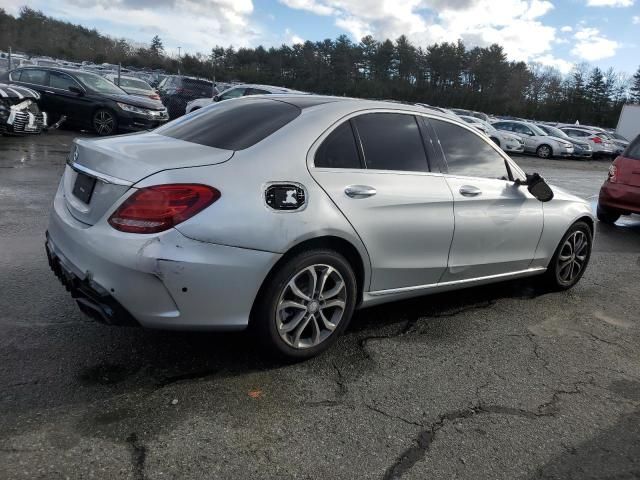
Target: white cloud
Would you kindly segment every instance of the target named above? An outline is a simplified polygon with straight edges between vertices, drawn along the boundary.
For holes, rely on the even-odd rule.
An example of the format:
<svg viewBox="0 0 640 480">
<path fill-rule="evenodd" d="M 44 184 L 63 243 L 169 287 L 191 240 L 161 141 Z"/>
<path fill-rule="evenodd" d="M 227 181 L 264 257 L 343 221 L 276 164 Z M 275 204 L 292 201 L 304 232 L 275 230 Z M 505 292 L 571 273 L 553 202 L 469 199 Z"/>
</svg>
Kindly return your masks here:
<svg viewBox="0 0 640 480">
<path fill-rule="evenodd" d="M 587 0 L 587 6 L 596 7 L 629 7 L 634 5 L 635 0 Z"/>
<path fill-rule="evenodd" d="M 633 16 L 632 19 L 632 23 L 635 25 L 640 25 L 640 16 Z"/>
<path fill-rule="evenodd" d="M 298 44 L 304 44 L 305 40 L 304 39 L 293 32 L 288 28 L 286 29 L 285 30 L 285 35 L 286 43 L 289 44 L 293 45 Z"/>
<path fill-rule="evenodd" d="M 574 31 L 573 30 L 573 27 L 566 25 L 568 26 L 564 26 L 560 28 L 561 32 L 565 32 L 565 33 Z"/>
<path fill-rule="evenodd" d="M 469 45 L 485 46 L 495 42 L 502 45 L 510 59 L 527 61 L 550 52 L 556 37 L 557 29 L 543 24 L 540 19 L 555 7 L 547 0 L 342 0 L 279 0 L 289 7 L 335 17 L 335 25 L 347 32 L 357 41 L 368 33 L 379 39 L 394 39 L 404 34 L 414 42 L 423 46 L 437 42 L 462 40 Z"/>
<path fill-rule="evenodd" d="M 32 3 L 32 8 L 44 10 L 46 14 L 69 21 L 86 25 L 108 24 L 108 28 L 99 29 L 115 37 L 123 37 L 139 41 L 144 38 L 147 42 L 157 33 L 163 41 L 166 49 L 172 52 L 178 46 L 182 47 L 182 52 L 208 52 L 215 44 L 222 45 L 248 46 L 254 44 L 260 35 L 259 28 L 253 25 L 251 18 L 254 8 L 252 0 L 64 0 L 56 2 L 47 2 L 45 7 L 40 5 L 38 0 Z M 0 7 L 7 3 L 17 3 L 13 0 L 0 0 Z"/>
<path fill-rule="evenodd" d="M 573 63 L 563 59 L 557 58 L 550 54 L 545 54 L 534 59 L 534 62 L 540 63 L 540 64 L 553 67 L 560 71 L 563 74 L 567 74 L 573 69 L 574 65 Z"/>
<path fill-rule="evenodd" d="M 571 51 L 572 54 L 582 59 L 589 61 L 594 61 L 606 58 L 613 57 L 620 46 L 618 42 L 607 38 L 601 34 L 599 30 L 595 28 L 585 27 L 581 27 L 574 35 L 576 42 L 575 46 Z"/>
</svg>

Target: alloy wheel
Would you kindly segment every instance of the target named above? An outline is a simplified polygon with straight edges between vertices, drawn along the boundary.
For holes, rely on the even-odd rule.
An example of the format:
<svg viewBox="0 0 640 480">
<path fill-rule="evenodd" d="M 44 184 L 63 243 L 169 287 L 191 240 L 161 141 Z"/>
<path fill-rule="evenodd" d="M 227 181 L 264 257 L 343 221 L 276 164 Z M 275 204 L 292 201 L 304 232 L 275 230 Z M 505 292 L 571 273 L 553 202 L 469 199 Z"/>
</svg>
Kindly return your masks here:
<svg viewBox="0 0 640 480">
<path fill-rule="evenodd" d="M 547 158 L 551 155 L 551 151 L 549 147 L 545 145 L 538 147 L 538 156 L 542 158 Z"/>
<path fill-rule="evenodd" d="M 95 114 L 94 119 L 94 125 L 96 132 L 100 135 L 108 135 L 112 133 L 114 128 L 114 118 L 112 114 L 105 110 L 100 110 Z"/>
<path fill-rule="evenodd" d="M 557 259 L 557 269 L 558 279 L 565 285 L 571 284 L 580 274 L 584 268 L 589 254 L 589 241 L 586 234 L 582 230 L 577 230 L 568 237 L 562 247 Z"/>
<path fill-rule="evenodd" d="M 347 289 L 344 279 L 338 270 L 328 265 L 322 264 L 315 264 L 304 268 L 295 274 L 285 286 L 279 298 L 276 310 L 276 325 L 278 333 L 284 342 L 293 348 L 300 349 L 315 347 L 329 338 L 343 318 L 347 302 Z"/>
</svg>

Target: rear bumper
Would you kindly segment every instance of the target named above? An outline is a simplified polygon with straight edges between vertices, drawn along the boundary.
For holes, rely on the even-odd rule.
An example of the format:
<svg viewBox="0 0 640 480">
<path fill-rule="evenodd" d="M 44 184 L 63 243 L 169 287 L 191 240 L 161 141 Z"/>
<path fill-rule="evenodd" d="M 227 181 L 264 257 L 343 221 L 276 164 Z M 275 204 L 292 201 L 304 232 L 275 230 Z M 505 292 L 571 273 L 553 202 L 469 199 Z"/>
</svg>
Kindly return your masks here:
<svg viewBox="0 0 640 480">
<path fill-rule="evenodd" d="M 606 181 L 601 188 L 599 196 L 599 204 L 607 208 L 618 210 L 623 212 L 636 213 L 640 214 L 640 187 L 616 183 Z"/>
<path fill-rule="evenodd" d="M 47 235 L 47 249 L 54 271 L 79 302 L 84 311 L 91 309 L 98 313 L 90 315 L 107 323 L 128 325 L 138 323 L 143 327 L 186 330 L 237 330 L 247 327 L 252 306 L 263 280 L 281 255 L 272 253 L 212 244 L 189 239 L 174 229 L 154 235 L 123 234 L 110 227 L 104 219 L 91 227 L 78 221 L 67 210 L 63 193 L 59 190 L 55 198 Z M 113 311 L 113 315 L 104 315 L 109 308 Z"/>
</svg>

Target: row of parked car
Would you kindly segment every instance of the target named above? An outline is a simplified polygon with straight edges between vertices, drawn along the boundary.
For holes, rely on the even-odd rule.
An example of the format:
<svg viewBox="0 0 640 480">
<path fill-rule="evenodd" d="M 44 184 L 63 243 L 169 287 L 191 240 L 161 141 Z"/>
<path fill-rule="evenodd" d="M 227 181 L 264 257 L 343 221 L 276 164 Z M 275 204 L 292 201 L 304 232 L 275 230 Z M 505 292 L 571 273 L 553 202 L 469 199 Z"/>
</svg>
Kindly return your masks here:
<svg viewBox="0 0 640 480">
<path fill-rule="evenodd" d="M 145 81 L 135 76 L 110 73 L 102 75 L 85 70 L 46 66 L 27 66 L 7 72 L 4 77 L 9 83 L 33 90 L 35 94 L 29 103 L 34 119 L 26 124 L 32 126 L 32 131 L 37 131 L 37 126 L 47 124 L 34 108 L 49 112 L 49 121 L 56 122 L 63 116 L 71 126 L 92 129 L 99 135 L 111 135 L 121 131 L 131 131 L 154 128 L 169 120 L 197 110 L 213 103 L 249 95 L 280 94 L 306 94 L 296 90 L 266 85 L 244 84 L 217 84 L 205 79 L 175 75 L 165 76 L 155 88 Z M 630 144 L 628 140 L 613 132 L 590 126 L 536 122 L 517 119 L 489 117 L 485 113 L 459 109 L 448 109 L 419 104 L 458 117 L 484 133 L 507 153 L 530 153 L 542 158 L 587 158 L 602 156 L 616 157 Z M 5 106 L 5 132 L 8 128 L 9 114 Z M 20 125 L 16 124 L 12 129 L 18 133 Z M 5 86 L 4 91 L 10 91 L 10 86 Z M 0 122 L 4 115 L 0 109 Z"/>
</svg>

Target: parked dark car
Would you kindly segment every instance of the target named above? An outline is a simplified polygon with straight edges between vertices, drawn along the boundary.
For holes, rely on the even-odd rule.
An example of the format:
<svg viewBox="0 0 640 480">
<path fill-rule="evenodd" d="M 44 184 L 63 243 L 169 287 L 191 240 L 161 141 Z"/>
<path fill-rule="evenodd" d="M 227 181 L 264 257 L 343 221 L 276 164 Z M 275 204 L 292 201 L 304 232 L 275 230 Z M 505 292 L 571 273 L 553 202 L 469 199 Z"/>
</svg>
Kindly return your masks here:
<svg viewBox="0 0 640 480">
<path fill-rule="evenodd" d="M 185 114 L 187 102 L 199 98 L 213 98 L 213 83 L 207 80 L 184 76 L 168 76 L 161 81 L 157 88 L 159 94 L 163 103 L 166 107 L 171 119 L 179 117 Z"/>
<path fill-rule="evenodd" d="M 40 107 L 49 114 L 50 120 L 55 122 L 61 116 L 67 116 L 66 124 L 81 128 L 91 128 L 100 136 L 115 134 L 120 130 L 129 131 L 152 129 L 169 120 L 166 109 L 159 101 L 127 94 L 124 90 L 99 75 L 85 71 L 50 67 L 25 67 L 13 70 L 7 74 L 10 81 L 37 91 L 40 96 Z"/>
<path fill-rule="evenodd" d="M 0 83 L 0 135 L 5 134 L 36 134 L 41 132 L 47 125 L 47 117 L 46 113 L 41 112 L 38 103 L 40 97 L 38 93 L 31 89 L 15 85 L 11 85 Z"/>
<path fill-rule="evenodd" d="M 616 222 L 621 215 L 640 214 L 640 135 L 627 148 L 621 156 L 617 157 L 610 167 L 608 177 L 601 187 L 597 209 L 597 215 L 600 221 L 611 224 Z"/>
</svg>

